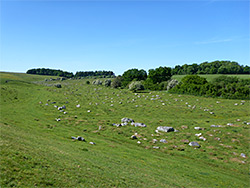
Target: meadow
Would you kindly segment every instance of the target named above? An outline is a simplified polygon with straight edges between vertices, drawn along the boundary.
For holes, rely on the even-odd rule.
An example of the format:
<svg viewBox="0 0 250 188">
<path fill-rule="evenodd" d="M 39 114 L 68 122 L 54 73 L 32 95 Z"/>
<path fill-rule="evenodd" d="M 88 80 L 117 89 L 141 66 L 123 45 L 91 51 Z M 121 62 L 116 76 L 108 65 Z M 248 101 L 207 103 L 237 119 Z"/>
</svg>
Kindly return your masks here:
<svg viewBox="0 0 250 188">
<path fill-rule="evenodd" d="M 137 93 L 133 93 L 125 89 L 114 89 L 103 86 L 89 85 L 85 82 L 92 79 L 65 80 L 61 81 L 43 81 L 53 77 L 1 72 L 1 96 L 0 100 L 1 110 L 1 135 L 0 140 L 1 150 L 1 187 L 193 187 L 249 187 L 249 139 L 250 105 L 249 100 L 234 100 L 170 94 L 165 91 L 157 91 Z M 124 117 L 132 118 L 136 122 L 145 123 L 148 127 L 136 127 L 129 125 L 117 127 L 112 124 L 119 124 Z M 157 126 L 169 126 L 174 128 L 177 132 L 156 132 Z M 193 141 L 199 143 L 201 147 L 196 149 L 187 144 Z M 84 137 L 86 142 L 75 140 L 70 137 Z M 205 141 L 194 135 L 200 133 L 206 139 Z M 49 86 L 60 82 L 62 88 Z M 62 111 L 57 109 L 63 105 L 67 108 Z M 131 135 L 136 135 L 137 139 L 131 139 Z M 166 143 L 159 142 L 165 138 Z M 194 128 L 200 127 L 201 131 Z"/>
</svg>

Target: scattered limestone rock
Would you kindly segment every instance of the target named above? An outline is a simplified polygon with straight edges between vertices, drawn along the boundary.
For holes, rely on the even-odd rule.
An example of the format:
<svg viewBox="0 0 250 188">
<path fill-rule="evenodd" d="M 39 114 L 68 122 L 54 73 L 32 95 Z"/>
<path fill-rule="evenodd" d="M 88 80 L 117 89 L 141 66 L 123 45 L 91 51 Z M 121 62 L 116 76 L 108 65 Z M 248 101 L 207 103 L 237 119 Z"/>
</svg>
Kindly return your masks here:
<svg viewBox="0 0 250 188">
<path fill-rule="evenodd" d="M 200 127 L 194 127 L 195 130 L 202 130 L 202 128 Z"/>
<path fill-rule="evenodd" d="M 95 142 L 89 142 L 89 144 L 93 145 L 97 145 L 96 144 Z"/>
<path fill-rule="evenodd" d="M 246 154 L 242 153 L 239 155 L 244 158 L 246 158 Z"/>
<path fill-rule="evenodd" d="M 125 122 L 129 123 L 130 122 L 134 122 L 134 120 L 129 118 L 123 118 L 122 117 L 121 122 L 125 123 Z"/>
<path fill-rule="evenodd" d="M 138 123 L 132 122 L 131 125 L 134 125 L 136 127 L 145 127 L 147 126 L 143 123 Z"/>
<path fill-rule="evenodd" d="M 61 119 L 60 118 L 56 118 L 56 121 L 61 121 Z"/>
<path fill-rule="evenodd" d="M 190 141 L 189 146 L 200 148 L 198 147 L 202 147 L 196 142 L 191 142 Z"/>
<path fill-rule="evenodd" d="M 195 134 L 195 136 L 199 137 L 203 134 L 201 133 L 197 133 L 199 134 Z"/>
<path fill-rule="evenodd" d="M 161 139 L 160 142 L 162 143 L 166 143 L 168 142 L 164 139 Z"/>
<path fill-rule="evenodd" d="M 223 127 L 220 125 L 212 125 L 209 127 Z"/>
<path fill-rule="evenodd" d="M 133 136 L 132 134 L 131 139 L 137 139 L 137 138 L 134 134 Z"/>
<path fill-rule="evenodd" d="M 79 108 L 80 108 L 80 104 L 77 104 L 76 107 Z"/>
<path fill-rule="evenodd" d="M 161 148 L 157 146 L 153 146 L 153 149 L 159 149 Z"/>
<path fill-rule="evenodd" d="M 158 132 L 159 131 L 168 132 L 173 132 L 174 130 L 174 128 L 172 127 L 164 126 L 161 126 L 157 127 Z"/>
<path fill-rule="evenodd" d="M 81 141 L 85 141 L 85 139 L 84 138 L 79 136 L 77 137 L 72 136 L 71 138 L 75 140 Z"/>
<path fill-rule="evenodd" d="M 153 139 L 152 142 L 155 143 L 159 140 L 156 139 Z"/>
</svg>

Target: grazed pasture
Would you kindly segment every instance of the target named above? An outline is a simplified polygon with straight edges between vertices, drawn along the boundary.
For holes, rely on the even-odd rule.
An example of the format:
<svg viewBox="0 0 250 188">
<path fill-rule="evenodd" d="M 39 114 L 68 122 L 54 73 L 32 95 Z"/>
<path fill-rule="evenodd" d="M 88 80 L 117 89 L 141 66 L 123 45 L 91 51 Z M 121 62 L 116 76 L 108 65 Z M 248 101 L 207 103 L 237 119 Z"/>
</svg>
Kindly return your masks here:
<svg viewBox="0 0 250 188">
<path fill-rule="evenodd" d="M 181 95 L 173 95 L 163 92 L 133 93 L 127 90 L 112 89 L 103 86 L 87 85 L 85 80 L 71 80 L 61 81 L 62 88 L 44 85 L 60 82 L 44 82 L 45 77 L 40 77 L 22 74 L 16 79 L 15 74 L 1 72 L 1 187 L 17 186 L 26 187 L 36 186 L 41 187 L 49 186 L 56 187 L 249 187 L 249 181 L 249 101 L 218 99 Z M 147 127 L 136 127 L 130 124 L 119 127 L 113 126 L 114 123 L 119 124 L 124 117 L 130 118 L 137 122 L 144 123 Z M 166 126 L 173 127 L 177 132 L 167 132 L 155 131 L 160 126 Z M 193 141 L 199 143 L 200 148 L 194 148 L 188 145 Z M 86 141 L 79 141 L 71 138 L 82 136 Z M 136 135 L 136 139 L 131 139 L 131 135 Z M 67 108 L 60 109 L 63 105 Z M 11 77 L 12 81 L 7 82 Z"/>
</svg>

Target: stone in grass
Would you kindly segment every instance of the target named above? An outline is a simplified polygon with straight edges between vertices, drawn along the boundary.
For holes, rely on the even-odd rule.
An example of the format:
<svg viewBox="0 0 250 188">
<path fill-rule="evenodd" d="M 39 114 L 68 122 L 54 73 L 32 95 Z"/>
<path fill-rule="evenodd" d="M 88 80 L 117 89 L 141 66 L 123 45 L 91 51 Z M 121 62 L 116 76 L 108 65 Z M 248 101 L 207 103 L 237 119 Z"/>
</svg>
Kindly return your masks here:
<svg viewBox="0 0 250 188">
<path fill-rule="evenodd" d="M 93 142 L 89 142 L 89 144 L 94 145 L 95 145 L 97 144 Z"/>
<path fill-rule="evenodd" d="M 148 127 L 143 123 L 136 123 L 132 122 L 131 125 L 134 125 L 136 127 Z"/>
<path fill-rule="evenodd" d="M 157 146 L 153 146 L 153 149 L 159 149 L 161 148 Z"/>
<path fill-rule="evenodd" d="M 81 141 L 85 141 L 85 139 L 84 138 L 79 136 L 77 137 L 72 136 L 71 138 L 75 140 Z"/>
<path fill-rule="evenodd" d="M 121 121 L 123 123 L 128 122 L 126 123 L 130 122 L 134 122 L 134 120 L 129 118 L 122 118 Z"/>
<path fill-rule="evenodd" d="M 161 139 L 160 142 L 162 143 L 166 143 L 168 142 L 164 139 Z"/>
<path fill-rule="evenodd" d="M 197 142 L 190 142 L 189 145 L 190 146 L 198 148 L 201 147 Z"/>
<path fill-rule="evenodd" d="M 212 125 L 209 127 L 223 127 L 220 125 Z"/>
<path fill-rule="evenodd" d="M 202 128 L 200 127 L 194 127 L 195 130 L 202 130 Z"/>
<path fill-rule="evenodd" d="M 137 139 L 137 138 L 134 134 L 133 136 L 132 134 L 131 139 Z"/>
<path fill-rule="evenodd" d="M 156 139 L 153 139 L 152 142 L 155 143 L 159 140 Z"/>
<path fill-rule="evenodd" d="M 174 128 L 172 127 L 162 126 L 161 126 L 157 127 L 158 132 L 159 131 L 168 132 L 173 132 L 174 130 Z"/>
<path fill-rule="evenodd" d="M 246 158 L 246 154 L 242 153 L 239 155 L 244 158 Z"/>
</svg>

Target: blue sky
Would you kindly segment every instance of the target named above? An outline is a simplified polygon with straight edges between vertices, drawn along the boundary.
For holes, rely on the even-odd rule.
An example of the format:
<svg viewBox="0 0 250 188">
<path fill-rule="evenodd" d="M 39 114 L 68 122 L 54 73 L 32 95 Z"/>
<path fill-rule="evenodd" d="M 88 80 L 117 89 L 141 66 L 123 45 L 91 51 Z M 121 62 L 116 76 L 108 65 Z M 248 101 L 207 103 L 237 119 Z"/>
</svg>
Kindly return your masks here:
<svg viewBox="0 0 250 188">
<path fill-rule="evenodd" d="M 90 1 L 82 0 L 71 1 L 47 0 L 40 1 L 32 0 L 27 1 L 15 0 L 1 0 L 1 48 L 0 71 L 24 72 L 32 68 L 50 68 L 73 72 L 79 71 L 102 70 L 112 70 L 118 75 L 131 68 L 135 68 L 147 70 L 161 66 L 173 67 L 177 65 L 200 63 L 205 61 L 224 60 L 236 61 L 243 65 L 250 65 L 250 37 L 249 12 L 250 6 L 248 0 L 242 1 L 235 0 L 227 1 L 222 0 L 180 1 L 162 0 L 156 1 L 144 0 L 109 1 L 101 0 Z"/>
</svg>

